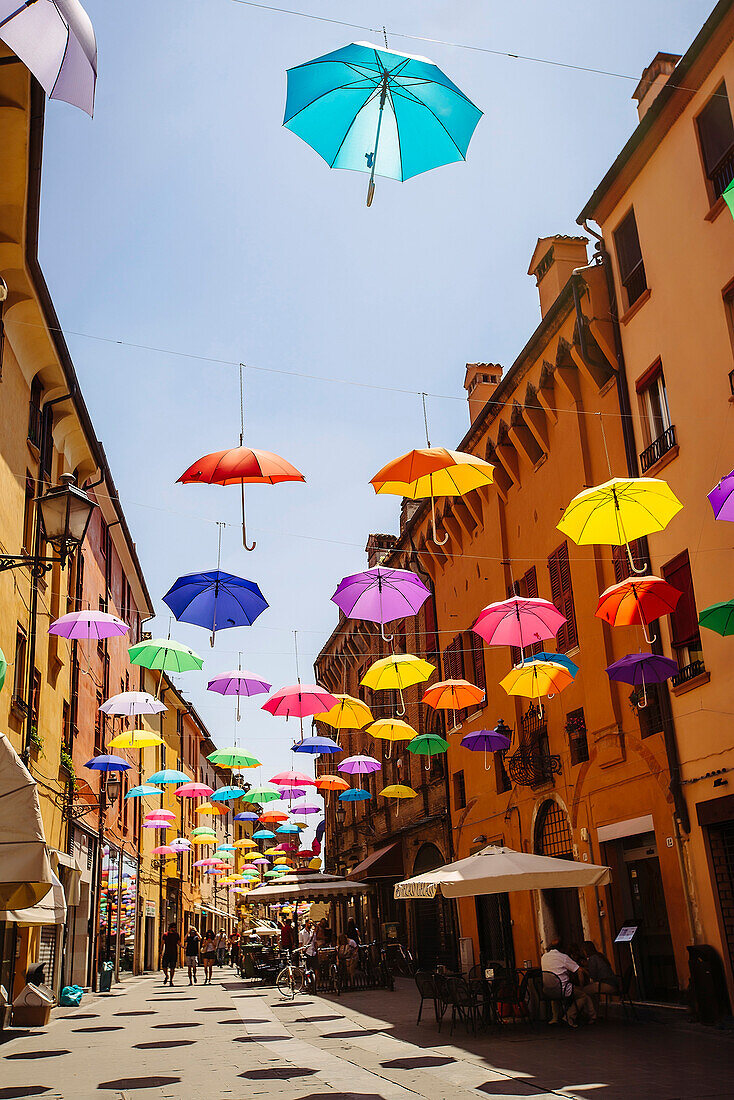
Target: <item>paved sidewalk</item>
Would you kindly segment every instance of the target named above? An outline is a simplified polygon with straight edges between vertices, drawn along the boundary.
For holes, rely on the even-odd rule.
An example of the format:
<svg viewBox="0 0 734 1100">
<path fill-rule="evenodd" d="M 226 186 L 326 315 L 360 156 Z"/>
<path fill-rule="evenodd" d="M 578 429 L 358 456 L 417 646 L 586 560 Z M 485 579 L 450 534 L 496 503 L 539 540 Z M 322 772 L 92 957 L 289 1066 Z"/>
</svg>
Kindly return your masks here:
<svg viewBox="0 0 734 1100">
<path fill-rule="evenodd" d="M 689 1025 L 603 1023 L 575 1031 L 546 1025 L 494 1028 L 474 1038 L 459 1026 L 450 1039 L 446 1023 L 439 1035 L 429 1003 L 419 1028 L 415 1024 L 418 1001 L 413 983 L 399 981 L 395 993 L 367 991 L 336 998 L 306 996 L 285 1002 L 276 991 L 240 981 L 231 970 L 220 969 L 212 986 L 189 986 L 184 976 L 169 990 L 158 976 L 129 979 L 107 996 L 86 996 L 78 1010 L 57 1009 L 47 1029 L 23 1033 L 0 1046 L 0 1100 L 39 1096 L 49 1100 L 148 1100 L 153 1097 L 206 1100 L 272 1097 L 281 1100 L 416 1100 L 464 1100 L 468 1097 L 615 1100 L 712 1100 L 733 1096 L 734 1035 Z"/>
</svg>

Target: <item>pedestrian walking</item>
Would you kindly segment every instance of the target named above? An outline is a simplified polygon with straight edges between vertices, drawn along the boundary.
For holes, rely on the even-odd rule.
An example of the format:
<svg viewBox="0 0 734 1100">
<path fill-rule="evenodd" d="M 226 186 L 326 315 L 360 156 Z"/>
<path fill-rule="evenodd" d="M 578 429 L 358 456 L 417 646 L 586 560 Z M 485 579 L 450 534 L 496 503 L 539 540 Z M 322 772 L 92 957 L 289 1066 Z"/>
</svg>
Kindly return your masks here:
<svg viewBox="0 0 734 1100">
<path fill-rule="evenodd" d="M 280 927 L 280 947 L 282 951 L 291 951 L 294 946 L 294 934 L 291 919 L 286 916 Z"/>
<path fill-rule="evenodd" d="M 237 968 L 239 962 L 240 942 L 240 934 L 234 929 L 229 938 L 229 960 L 232 967 Z"/>
<path fill-rule="evenodd" d="M 213 967 L 217 957 L 216 937 L 213 930 L 209 930 L 205 933 L 201 949 L 201 959 L 205 977 L 204 984 L 210 984 L 213 976 Z"/>
<path fill-rule="evenodd" d="M 188 970 L 189 985 L 197 983 L 197 968 L 199 956 L 200 942 L 200 936 L 198 931 L 195 927 L 191 927 L 188 932 L 185 942 L 184 952 L 185 960 Z"/>
<path fill-rule="evenodd" d="M 226 961 L 227 951 L 227 939 L 226 932 L 222 929 L 220 929 L 216 937 L 216 961 L 218 966 L 224 965 Z"/>
<path fill-rule="evenodd" d="M 179 955 L 180 937 L 176 929 L 175 923 L 170 923 L 167 931 L 162 938 L 162 966 L 164 973 L 164 985 L 168 984 L 173 987 L 173 978 L 179 959 Z"/>
</svg>

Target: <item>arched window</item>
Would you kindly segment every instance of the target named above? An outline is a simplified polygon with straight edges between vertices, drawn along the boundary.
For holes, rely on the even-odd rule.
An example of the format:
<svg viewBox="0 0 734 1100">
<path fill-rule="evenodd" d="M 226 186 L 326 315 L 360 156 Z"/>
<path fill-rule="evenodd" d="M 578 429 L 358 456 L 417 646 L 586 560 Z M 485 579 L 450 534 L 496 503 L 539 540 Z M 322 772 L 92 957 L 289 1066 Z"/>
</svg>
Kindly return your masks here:
<svg viewBox="0 0 734 1100">
<path fill-rule="evenodd" d="M 543 803 L 537 817 L 535 829 L 535 850 L 536 854 L 561 858 L 573 859 L 573 839 L 568 817 L 564 809 L 556 801 L 551 799 Z"/>
</svg>

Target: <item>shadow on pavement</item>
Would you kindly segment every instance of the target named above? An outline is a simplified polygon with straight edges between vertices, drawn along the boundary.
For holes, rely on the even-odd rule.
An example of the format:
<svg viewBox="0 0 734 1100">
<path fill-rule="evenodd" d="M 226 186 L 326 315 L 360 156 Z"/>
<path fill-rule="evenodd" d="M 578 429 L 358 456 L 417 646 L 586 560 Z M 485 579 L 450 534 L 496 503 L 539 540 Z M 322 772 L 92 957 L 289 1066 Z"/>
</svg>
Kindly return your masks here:
<svg viewBox="0 0 734 1100">
<path fill-rule="evenodd" d="M 141 1089 L 159 1088 L 168 1085 L 180 1083 L 181 1078 L 176 1076 L 150 1076 L 148 1077 L 126 1078 L 106 1082 L 102 1082 L 97 1085 L 97 1090 L 115 1090 L 119 1091 Z"/>
</svg>

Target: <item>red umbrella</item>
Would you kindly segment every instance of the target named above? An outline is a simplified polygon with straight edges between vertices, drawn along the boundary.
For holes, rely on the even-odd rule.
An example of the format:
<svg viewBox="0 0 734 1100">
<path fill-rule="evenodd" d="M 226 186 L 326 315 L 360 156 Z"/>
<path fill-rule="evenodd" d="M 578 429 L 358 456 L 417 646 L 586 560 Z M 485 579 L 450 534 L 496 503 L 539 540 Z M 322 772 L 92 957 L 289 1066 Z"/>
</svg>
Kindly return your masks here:
<svg viewBox="0 0 734 1100">
<path fill-rule="evenodd" d="M 682 593 L 661 578 L 652 575 L 639 578 L 629 578 L 606 589 L 600 597 L 595 615 L 613 626 L 641 625 L 646 639 L 650 644 L 654 639 L 649 638 L 645 629 L 648 623 L 673 612 Z"/>
</svg>

